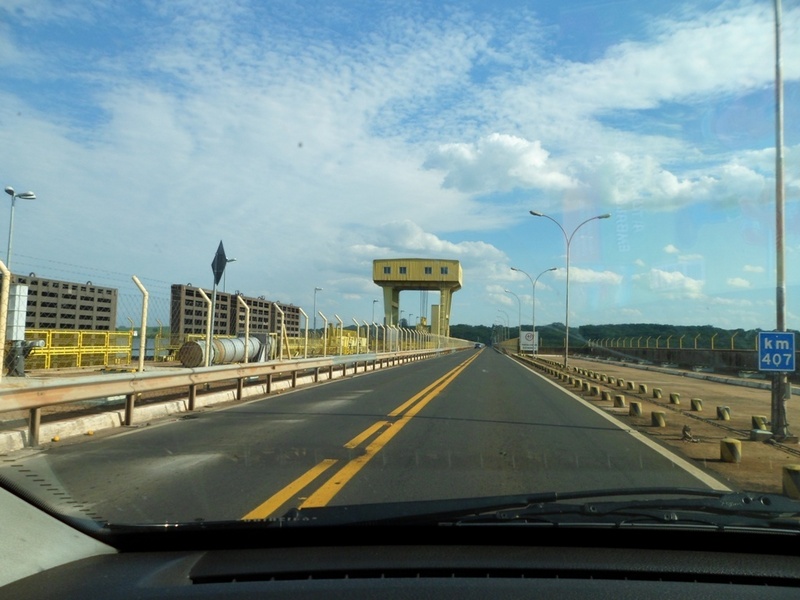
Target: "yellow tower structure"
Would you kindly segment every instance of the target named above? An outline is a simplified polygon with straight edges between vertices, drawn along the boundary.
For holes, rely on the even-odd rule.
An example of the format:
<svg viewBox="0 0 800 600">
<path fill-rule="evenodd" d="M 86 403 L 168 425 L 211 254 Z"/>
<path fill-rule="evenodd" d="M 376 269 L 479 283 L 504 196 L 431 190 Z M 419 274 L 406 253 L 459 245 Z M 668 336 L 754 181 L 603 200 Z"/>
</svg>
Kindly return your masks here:
<svg viewBox="0 0 800 600">
<path fill-rule="evenodd" d="M 403 258 L 399 259 L 379 259 L 373 261 L 373 281 L 383 288 L 385 324 L 396 325 L 399 321 L 399 295 L 401 291 L 411 291 L 438 290 L 440 294 L 440 304 L 432 306 L 431 334 L 449 336 L 449 324 L 452 294 L 462 287 L 462 269 L 458 260 L 451 260 L 415 258 Z"/>
</svg>

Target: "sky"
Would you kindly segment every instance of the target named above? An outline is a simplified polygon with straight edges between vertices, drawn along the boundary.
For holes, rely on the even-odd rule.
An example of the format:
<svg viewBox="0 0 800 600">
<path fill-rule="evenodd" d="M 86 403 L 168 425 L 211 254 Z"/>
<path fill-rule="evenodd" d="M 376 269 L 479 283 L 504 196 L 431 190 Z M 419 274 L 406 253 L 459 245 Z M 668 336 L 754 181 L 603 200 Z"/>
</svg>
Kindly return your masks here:
<svg viewBox="0 0 800 600">
<path fill-rule="evenodd" d="M 211 264 L 220 240 L 230 258 L 223 284 L 227 290 L 300 306 L 310 315 L 317 287 L 316 307 L 330 319 L 379 320 L 383 292 L 371 279 L 374 258 L 455 258 L 463 267 L 463 288 L 454 294 L 450 323 L 530 325 L 534 278 L 536 323 L 565 322 L 569 247 L 569 324 L 655 323 L 772 329 L 776 326 L 775 26 L 773 1 L 540 1 L 324 0 L 104 1 L 0 0 L 0 181 L 18 192 L 33 190 L 38 198 L 15 202 L 11 271 L 120 288 L 119 322 L 137 321 L 140 297 L 130 278 L 135 274 L 150 291 L 150 324 L 169 321 L 169 284 L 214 285 Z M 800 329 L 800 3 L 784 0 L 782 19 L 784 101 L 786 326 Z M 415 321 L 438 302 L 438 294 L 407 291 L 399 297 L 404 317 Z M 0 210 L 0 248 L 7 244 L 9 213 Z"/>
</svg>

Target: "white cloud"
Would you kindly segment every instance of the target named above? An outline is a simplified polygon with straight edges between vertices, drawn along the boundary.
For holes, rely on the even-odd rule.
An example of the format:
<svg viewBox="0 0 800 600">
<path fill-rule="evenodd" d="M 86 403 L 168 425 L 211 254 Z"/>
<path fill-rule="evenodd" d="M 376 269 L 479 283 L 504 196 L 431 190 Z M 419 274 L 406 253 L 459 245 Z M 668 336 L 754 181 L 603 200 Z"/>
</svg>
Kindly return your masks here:
<svg viewBox="0 0 800 600">
<path fill-rule="evenodd" d="M 639 282 L 643 283 L 652 291 L 665 294 L 666 296 L 674 298 L 691 298 L 695 299 L 703 297 L 703 292 L 704 282 L 689 277 L 678 271 L 666 271 L 658 269 L 651 269 L 649 273 L 645 274 L 638 274 L 633 276 L 633 280 Z"/>
<path fill-rule="evenodd" d="M 727 279 L 727 284 L 732 287 L 740 289 L 746 289 L 751 287 L 751 282 L 743 278 L 738 277 L 735 277 Z"/>
<path fill-rule="evenodd" d="M 617 285 L 621 284 L 623 280 L 623 276 L 608 270 L 604 271 L 599 271 L 571 266 L 570 269 L 570 284 L 577 283 L 579 284 L 584 283 L 598 284 Z M 560 268 L 553 273 L 557 279 L 562 280 L 566 279 L 566 269 Z"/>
<path fill-rule="evenodd" d="M 549 160 L 549 152 L 542 148 L 541 142 L 537 140 L 532 142 L 512 135 L 493 133 L 474 144 L 464 143 L 441 144 L 429 157 L 425 163 L 425 167 L 446 172 L 443 183 L 444 187 L 457 189 L 469 193 L 507 191 L 517 187 L 562 190 L 576 187 L 577 183 L 569 176 L 559 171 L 559 167 Z"/>
<path fill-rule="evenodd" d="M 672 244 L 669 244 L 663 248 L 663 252 L 670 254 L 677 254 L 681 251 L 680 250 Z"/>
<path fill-rule="evenodd" d="M 752 273 L 764 273 L 765 271 L 764 267 L 760 266 L 748 265 L 744 265 L 743 269 L 745 272 Z"/>
<path fill-rule="evenodd" d="M 634 262 L 635 265 L 641 267 L 645 267 L 646 265 L 645 261 L 641 259 L 636 259 Z"/>
</svg>

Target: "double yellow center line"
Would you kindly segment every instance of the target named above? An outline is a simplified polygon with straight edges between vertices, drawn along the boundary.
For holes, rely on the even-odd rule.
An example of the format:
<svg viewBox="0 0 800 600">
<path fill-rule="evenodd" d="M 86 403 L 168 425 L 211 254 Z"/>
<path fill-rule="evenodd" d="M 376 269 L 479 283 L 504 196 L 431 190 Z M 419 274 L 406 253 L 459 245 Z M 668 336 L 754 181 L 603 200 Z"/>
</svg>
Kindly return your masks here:
<svg viewBox="0 0 800 600">
<path fill-rule="evenodd" d="M 387 415 L 391 420 L 379 420 L 344 445 L 345 449 L 354 449 L 371 439 L 362 454 L 346 463 L 302 502 L 298 508 L 320 507 L 327 505 L 340 490 L 393 438 L 399 433 L 402 428 L 445 388 L 478 356 L 477 352 L 468 359 L 399 406 Z M 243 517 L 243 521 L 267 518 L 288 502 L 295 498 L 308 486 L 339 461 L 335 459 L 324 459 Z"/>
</svg>

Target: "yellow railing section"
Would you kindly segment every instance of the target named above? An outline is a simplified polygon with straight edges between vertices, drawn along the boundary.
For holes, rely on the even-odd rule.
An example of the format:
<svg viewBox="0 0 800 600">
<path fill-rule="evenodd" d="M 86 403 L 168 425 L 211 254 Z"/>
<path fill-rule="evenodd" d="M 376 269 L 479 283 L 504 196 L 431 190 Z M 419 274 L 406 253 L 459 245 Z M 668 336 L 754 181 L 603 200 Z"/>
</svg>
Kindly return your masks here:
<svg viewBox="0 0 800 600">
<path fill-rule="evenodd" d="M 138 339 L 131 330 L 113 332 L 86 330 L 48 330 L 28 329 L 26 333 L 26 341 L 43 340 L 44 346 L 35 348 L 25 360 L 26 370 L 131 365 L 132 355 L 138 353 Z M 308 357 L 355 355 L 373 352 L 384 352 L 459 347 L 463 341 L 450 338 L 398 336 L 385 340 L 381 337 L 359 335 L 354 331 L 331 328 L 326 337 L 285 337 L 280 341 L 277 334 L 270 333 L 270 353 L 267 360 Z M 157 361 L 174 361 L 179 348 L 188 341 L 204 340 L 206 336 L 193 334 L 182 336 L 157 333 L 151 340 L 152 344 L 147 352 L 148 360 L 152 357 Z M 217 336 L 216 339 L 235 336 Z"/>
<path fill-rule="evenodd" d="M 113 366 L 130 364 L 133 335 L 131 331 L 118 331 L 46 330 L 28 329 L 25 335 L 27 341 L 44 340 L 44 347 L 37 347 L 25 360 L 25 369 L 49 369 L 94 366 Z"/>
</svg>

